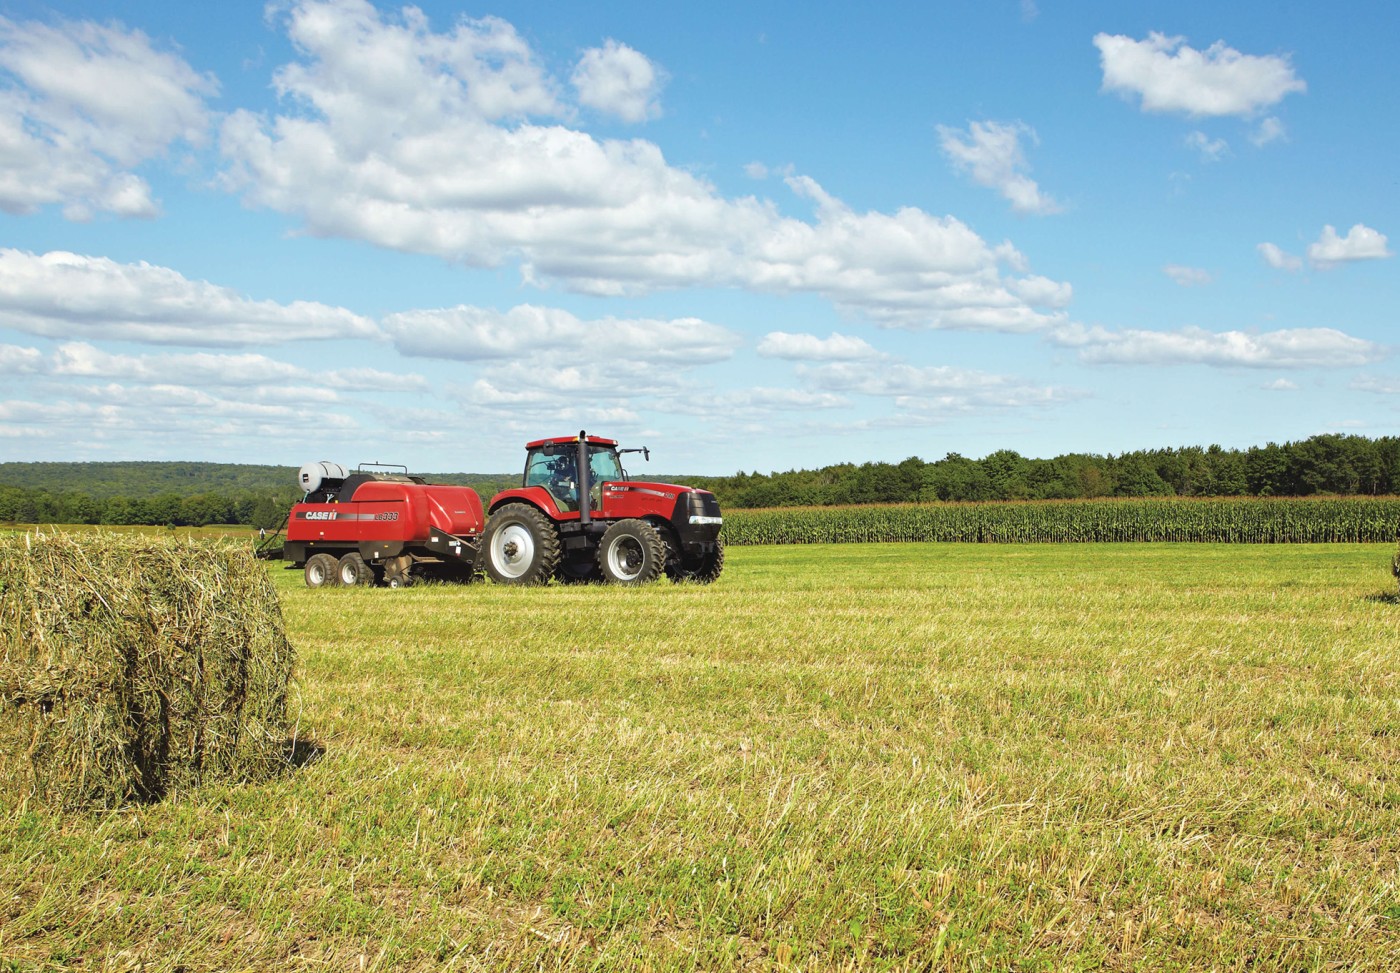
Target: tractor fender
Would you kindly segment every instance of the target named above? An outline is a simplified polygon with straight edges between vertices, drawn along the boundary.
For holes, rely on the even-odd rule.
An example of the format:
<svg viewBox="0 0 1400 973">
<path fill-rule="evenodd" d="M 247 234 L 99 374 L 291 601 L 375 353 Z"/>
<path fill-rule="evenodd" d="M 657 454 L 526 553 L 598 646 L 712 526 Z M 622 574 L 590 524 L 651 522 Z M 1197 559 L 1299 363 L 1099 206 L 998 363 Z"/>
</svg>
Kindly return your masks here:
<svg viewBox="0 0 1400 973">
<path fill-rule="evenodd" d="M 491 514 L 508 503 L 526 503 L 537 508 L 552 520 L 557 521 L 577 518 L 577 511 L 571 514 L 560 510 L 552 495 L 544 487 L 533 486 L 522 488 L 517 488 L 500 492 L 491 500 L 487 513 Z"/>
</svg>

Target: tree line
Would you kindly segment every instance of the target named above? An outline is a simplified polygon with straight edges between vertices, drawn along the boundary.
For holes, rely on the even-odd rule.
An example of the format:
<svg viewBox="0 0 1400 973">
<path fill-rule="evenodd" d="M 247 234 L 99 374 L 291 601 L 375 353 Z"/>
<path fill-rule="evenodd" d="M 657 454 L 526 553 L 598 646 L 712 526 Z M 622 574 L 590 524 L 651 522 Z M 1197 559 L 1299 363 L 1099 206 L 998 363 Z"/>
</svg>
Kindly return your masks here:
<svg viewBox="0 0 1400 973">
<path fill-rule="evenodd" d="M 296 491 L 236 491 L 228 493 L 208 492 L 183 497 L 174 493 L 164 493 L 149 497 L 99 496 L 76 490 L 53 492 L 47 489 L 0 485 L 0 522 L 109 525 L 160 525 L 173 527 L 218 525 L 245 525 L 273 529 L 281 525 L 292 503 L 302 498 Z"/>
<path fill-rule="evenodd" d="M 953 453 L 931 463 L 914 456 L 899 463 L 838 464 L 814 470 L 740 473 L 725 477 L 657 476 L 712 490 L 725 508 L 853 505 L 881 503 L 1161 496 L 1229 496 L 1400 495 L 1400 438 L 1321 435 L 1304 440 L 1238 450 L 1216 446 L 1141 450 L 1118 455 L 1068 454 L 1049 459 L 1031 459 L 1005 449 L 975 460 Z M 0 463 L 0 522 L 194 526 L 238 524 L 271 529 L 280 526 L 290 505 L 300 499 L 293 468 L 205 463 Z M 429 481 L 472 485 L 486 498 L 520 480 L 512 474 L 427 474 Z"/>
<path fill-rule="evenodd" d="M 739 474 L 717 478 L 691 478 L 689 482 L 713 491 L 724 508 L 749 508 L 941 501 L 970 501 L 1161 496 L 1235 496 L 1400 495 L 1400 438 L 1320 435 L 1305 440 L 1238 450 L 1212 445 L 1135 451 L 1118 455 L 1068 454 L 1049 459 L 1027 458 L 1014 451 L 1000 450 L 976 460 L 953 453 L 930 463 L 914 456 L 899 463 L 838 464 L 815 470 Z"/>
</svg>

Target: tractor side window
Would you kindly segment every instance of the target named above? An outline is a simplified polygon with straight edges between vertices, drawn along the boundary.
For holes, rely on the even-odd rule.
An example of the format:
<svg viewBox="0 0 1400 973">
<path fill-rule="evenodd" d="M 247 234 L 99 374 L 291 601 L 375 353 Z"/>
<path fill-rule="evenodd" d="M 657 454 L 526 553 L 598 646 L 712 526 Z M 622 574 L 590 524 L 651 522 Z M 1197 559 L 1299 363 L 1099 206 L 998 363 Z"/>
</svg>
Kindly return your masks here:
<svg viewBox="0 0 1400 973">
<path fill-rule="evenodd" d="M 607 482 L 624 480 L 624 476 L 616 452 L 610 449 L 591 449 L 589 458 L 590 472 L 590 482 L 597 484 Z"/>
<path fill-rule="evenodd" d="M 548 487 L 550 479 L 549 463 L 554 459 L 540 451 L 534 451 L 529 454 L 523 485 L 527 487 L 532 486 L 543 486 Z"/>
<path fill-rule="evenodd" d="M 571 448 L 541 450 L 530 454 L 525 477 L 525 486 L 542 486 L 552 495 L 561 510 L 577 510 L 579 505 L 575 455 Z"/>
</svg>

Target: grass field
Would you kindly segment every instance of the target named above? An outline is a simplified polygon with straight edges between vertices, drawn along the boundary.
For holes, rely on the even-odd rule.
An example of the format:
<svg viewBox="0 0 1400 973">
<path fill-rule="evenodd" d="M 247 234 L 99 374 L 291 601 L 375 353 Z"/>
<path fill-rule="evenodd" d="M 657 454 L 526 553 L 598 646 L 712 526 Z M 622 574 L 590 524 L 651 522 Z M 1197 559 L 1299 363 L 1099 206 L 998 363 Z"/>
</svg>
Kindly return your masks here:
<svg viewBox="0 0 1400 973">
<path fill-rule="evenodd" d="M 0 970 L 855 969 L 1106 969 L 1393 970 L 1400 966 L 1400 615 L 1387 545 L 902 545 L 734 548 L 716 586 L 506 588 L 487 585 L 307 591 L 298 572 L 274 570 L 292 640 L 303 655 L 301 725 L 323 754 L 274 784 L 200 791 L 112 814 L 58 818 L 30 809 L 0 814 Z"/>
</svg>

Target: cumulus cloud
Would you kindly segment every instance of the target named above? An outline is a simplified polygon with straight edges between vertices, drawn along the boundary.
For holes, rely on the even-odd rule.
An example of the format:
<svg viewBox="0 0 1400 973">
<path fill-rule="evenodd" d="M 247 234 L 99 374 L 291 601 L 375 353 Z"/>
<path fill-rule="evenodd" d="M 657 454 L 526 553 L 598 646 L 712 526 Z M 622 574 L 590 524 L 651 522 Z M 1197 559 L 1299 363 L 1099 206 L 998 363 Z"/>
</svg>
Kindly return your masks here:
<svg viewBox="0 0 1400 973">
<path fill-rule="evenodd" d="M 300 0 L 285 8 L 285 22 L 300 59 L 276 74 L 288 113 L 269 118 L 235 111 L 222 127 L 221 147 L 228 161 L 224 184 L 254 205 L 296 215 L 312 233 L 350 238 L 481 267 L 517 263 L 525 282 L 599 295 L 626 295 L 679 287 L 735 287 L 764 292 L 814 294 L 887 327 L 1030 331 L 1062 321 L 1056 308 L 1034 305 L 1018 290 L 1024 259 L 1010 244 L 990 245 L 960 221 L 908 207 L 891 214 L 854 212 L 807 177 L 788 175 L 787 188 L 813 206 L 812 220 L 783 216 L 773 202 L 750 196 L 728 199 L 697 175 L 668 163 L 655 143 L 601 139 L 543 118 L 564 117 L 554 86 L 520 37 L 504 21 L 461 21 L 450 33 L 433 33 L 423 16 L 411 10 L 392 22 L 361 0 Z"/>
<path fill-rule="evenodd" d="M 1153 32 L 1144 41 L 1102 32 L 1092 39 L 1100 53 L 1104 91 L 1140 97 L 1144 112 L 1179 112 L 1194 116 L 1249 116 L 1282 100 L 1287 94 L 1306 92 L 1306 82 L 1297 76 L 1287 57 L 1275 55 L 1245 55 L 1219 41 L 1203 52 L 1186 45 L 1185 38 Z"/>
<path fill-rule="evenodd" d="M 5 344 L 0 346 L 0 375 L 18 375 L 35 374 L 44 368 L 44 355 L 39 349 Z"/>
<path fill-rule="evenodd" d="M 217 93 L 218 85 L 211 75 L 198 73 L 176 54 L 158 50 L 144 33 L 114 23 L 62 22 L 51 25 L 0 18 L 0 210 L 25 214 L 51 204 L 61 204 L 70 219 L 86 219 L 98 211 L 124 217 L 151 217 L 158 212 L 148 184 L 131 170 L 139 164 L 163 155 L 176 143 L 202 144 L 211 121 L 205 99 Z"/>
<path fill-rule="evenodd" d="M 929 416 L 1052 406 L 1076 397 L 1076 393 L 1062 388 L 1038 385 L 1016 377 L 948 366 L 917 366 L 904 363 L 838 362 L 798 368 L 798 374 L 811 386 L 822 391 L 865 395 L 892 399 L 896 407 L 907 413 Z"/>
<path fill-rule="evenodd" d="M 1037 139 L 1034 130 L 1022 123 L 977 122 L 970 122 L 967 132 L 941 125 L 937 129 L 942 149 L 957 171 L 967 174 L 978 184 L 996 190 L 1009 202 L 1015 212 L 1042 215 L 1061 212 L 1062 206 L 1042 191 L 1028 173 L 1029 166 L 1021 142 L 1022 135 L 1034 143 Z"/>
<path fill-rule="evenodd" d="M 1289 254 L 1276 245 L 1270 242 L 1265 242 L 1257 245 L 1257 249 L 1266 263 L 1273 268 L 1293 272 L 1301 270 L 1303 261 L 1297 256 Z"/>
<path fill-rule="evenodd" d="M 1384 395 L 1400 395 L 1400 377 L 1386 377 L 1371 375 L 1365 375 L 1354 378 L 1349 387 L 1354 390 L 1363 391 Z"/>
<path fill-rule="evenodd" d="M 426 379 L 419 375 L 390 373 L 374 369 L 308 369 L 258 354 L 178 353 L 147 355 L 114 354 L 83 342 L 67 342 L 60 345 L 43 365 L 43 370 L 49 375 L 86 379 L 108 379 L 152 385 L 235 388 L 278 389 L 277 394 L 292 394 L 310 387 L 371 392 L 378 388 L 401 392 L 424 391 L 429 387 Z M 319 397 L 334 399 L 333 393 Z"/>
<path fill-rule="evenodd" d="M 1076 325 L 1059 329 L 1049 337 L 1054 344 L 1076 349 L 1081 361 L 1098 364 L 1183 365 L 1265 368 L 1324 368 L 1357 366 L 1379 361 L 1390 354 L 1384 346 L 1328 328 L 1300 328 L 1253 334 L 1240 331 L 1211 332 L 1193 327 L 1170 332 L 1131 329 L 1117 330 Z"/>
<path fill-rule="evenodd" d="M 1213 282 L 1213 277 L 1207 270 L 1178 264 L 1168 264 L 1163 267 L 1163 272 L 1176 283 L 1183 287 L 1204 286 Z"/>
<path fill-rule="evenodd" d="M 665 74 L 646 56 L 624 44 L 608 38 L 603 47 L 585 51 L 574 71 L 571 80 L 581 104 L 607 114 L 615 115 L 625 121 L 636 123 L 660 116 L 659 92 L 665 81 Z"/>
<path fill-rule="evenodd" d="M 1277 117 L 1270 116 L 1261 120 L 1255 130 L 1250 136 L 1250 140 L 1256 147 L 1262 147 L 1276 141 L 1287 139 L 1286 130 L 1283 124 Z"/>
<path fill-rule="evenodd" d="M 1296 383 L 1284 378 L 1279 378 L 1265 384 L 1262 388 L 1267 391 L 1296 391 L 1300 388 Z"/>
<path fill-rule="evenodd" d="M 124 340 L 156 344 L 185 344 L 199 346 L 227 346 L 280 343 L 293 340 L 339 338 L 371 338 L 380 335 L 375 323 L 345 309 L 312 302 L 298 301 L 287 304 L 249 299 L 228 288 L 203 281 L 190 280 L 171 269 L 144 263 L 128 264 L 61 251 L 39 254 L 0 248 L 0 325 L 21 332 L 49 337 Z"/>
<path fill-rule="evenodd" d="M 1320 269 L 1331 269 L 1343 263 L 1365 260 L 1380 259 L 1392 256 L 1392 252 L 1387 249 L 1387 237 L 1373 229 L 1358 223 L 1351 228 L 1345 237 L 1340 237 L 1333 226 L 1326 225 L 1317 241 L 1308 247 L 1307 256 L 1310 263 Z"/>
<path fill-rule="evenodd" d="M 1229 145 L 1223 138 L 1211 139 L 1204 133 L 1198 130 L 1191 133 L 1186 137 L 1186 145 L 1199 153 L 1203 161 L 1210 162 L 1218 161 L 1229 152 Z"/>
<path fill-rule="evenodd" d="M 401 312 L 385 317 L 383 326 L 400 352 L 411 356 L 468 361 L 514 360 L 528 356 L 531 360 L 560 363 L 629 361 L 649 365 L 663 363 L 673 367 L 717 362 L 729 358 L 740 342 L 739 336 L 723 327 L 693 318 L 667 320 L 605 318 L 587 322 L 564 310 L 523 304 L 504 312 L 471 306 Z"/>
<path fill-rule="evenodd" d="M 770 332 L 760 342 L 756 350 L 760 356 L 790 360 L 811 361 L 855 361 L 882 357 L 881 353 L 861 338 L 832 333 L 826 340 L 809 334 L 798 334 L 783 332 Z"/>
</svg>

